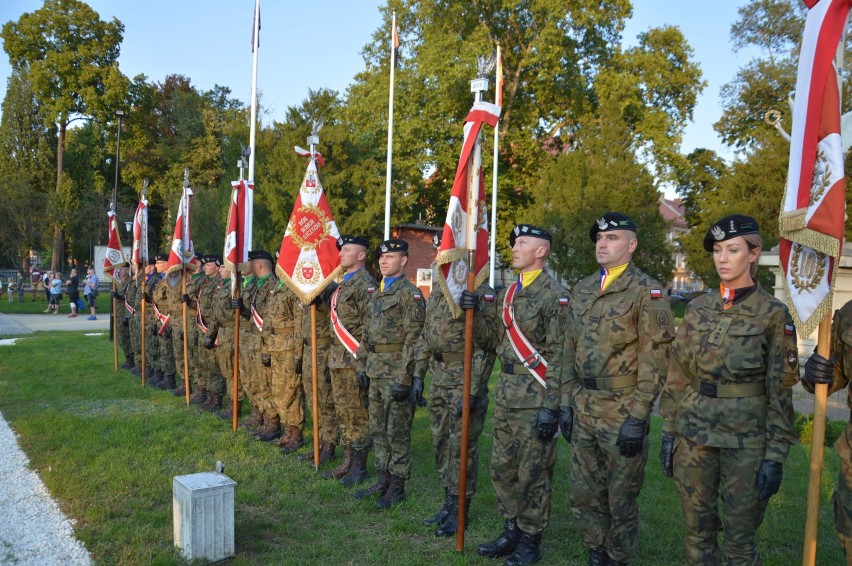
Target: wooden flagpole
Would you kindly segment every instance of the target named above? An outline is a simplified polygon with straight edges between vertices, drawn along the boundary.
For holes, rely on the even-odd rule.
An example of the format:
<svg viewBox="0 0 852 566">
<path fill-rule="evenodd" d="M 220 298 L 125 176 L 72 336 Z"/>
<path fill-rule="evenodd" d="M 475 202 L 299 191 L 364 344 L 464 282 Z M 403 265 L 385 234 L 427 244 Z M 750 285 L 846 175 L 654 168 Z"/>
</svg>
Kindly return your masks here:
<svg viewBox="0 0 852 566">
<path fill-rule="evenodd" d="M 234 310 L 234 331 L 233 378 L 232 407 L 232 428 L 235 432 L 238 428 L 239 396 L 239 369 L 240 339 L 239 337 L 241 313 L 239 307 Z M 239 299 L 241 294 L 241 281 L 242 277 L 239 271 L 239 265 L 236 265 L 237 272 L 233 275 L 235 284 L 232 298 Z"/>
<path fill-rule="evenodd" d="M 145 324 L 146 324 L 146 306 L 145 291 L 146 293 L 145 279 L 146 275 L 145 270 L 147 267 L 143 261 L 141 274 L 137 270 L 137 277 L 141 278 L 137 282 L 141 290 L 142 295 L 141 300 L 141 365 L 141 384 L 144 388 L 146 384 L 146 336 L 147 332 Z"/>
<path fill-rule="evenodd" d="M 311 318 L 311 349 L 312 371 L 312 400 L 313 422 L 313 436 L 314 440 L 313 445 L 315 470 L 319 467 L 320 450 L 319 446 L 320 442 L 319 438 L 318 391 L 318 376 L 317 367 L 318 363 L 317 348 L 316 319 L 316 305 L 312 303 L 310 306 Z"/>
<path fill-rule="evenodd" d="M 117 293 L 117 285 L 115 279 L 115 272 L 113 268 L 112 275 L 112 290 L 113 294 L 111 298 L 113 324 L 113 328 L 115 328 L 115 339 L 113 340 L 114 350 L 114 371 L 118 372 L 118 341 L 117 337 L 118 333 L 118 326 L 117 305 L 115 297 L 115 293 Z"/>
<path fill-rule="evenodd" d="M 182 331 L 183 335 L 182 340 L 183 354 L 184 358 L 183 360 L 185 400 L 188 407 L 190 400 L 190 393 L 188 353 L 188 341 L 187 336 L 188 332 L 187 317 L 187 303 L 182 301 Z M 182 270 L 182 296 L 186 296 L 186 263 Z M 188 214 L 184 221 L 188 222 L 189 219 Z"/>
</svg>

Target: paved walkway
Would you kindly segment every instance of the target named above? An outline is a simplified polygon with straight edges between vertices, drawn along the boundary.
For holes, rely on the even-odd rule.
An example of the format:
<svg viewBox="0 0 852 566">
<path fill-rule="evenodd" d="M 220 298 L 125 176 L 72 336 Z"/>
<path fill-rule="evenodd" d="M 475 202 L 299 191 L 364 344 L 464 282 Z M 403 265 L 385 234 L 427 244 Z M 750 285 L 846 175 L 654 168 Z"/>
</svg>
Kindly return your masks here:
<svg viewBox="0 0 852 566">
<path fill-rule="evenodd" d="M 37 331 L 54 331 L 58 330 L 75 331 L 83 330 L 108 331 L 109 327 L 109 320 L 108 315 L 98 315 L 97 320 L 91 321 L 87 320 L 87 315 L 79 315 L 74 318 L 69 318 L 65 315 L 41 314 L 0 314 L 0 335 L 9 335 L 27 334 Z"/>
</svg>

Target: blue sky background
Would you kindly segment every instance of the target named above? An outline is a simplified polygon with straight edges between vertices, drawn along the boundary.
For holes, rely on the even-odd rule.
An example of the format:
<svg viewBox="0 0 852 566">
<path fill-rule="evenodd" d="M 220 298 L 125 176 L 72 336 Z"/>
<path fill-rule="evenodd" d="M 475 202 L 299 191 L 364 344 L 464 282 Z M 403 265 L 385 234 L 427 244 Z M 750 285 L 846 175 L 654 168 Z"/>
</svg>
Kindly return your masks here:
<svg viewBox="0 0 852 566">
<path fill-rule="evenodd" d="M 123 73 L 132 77 L 143 72 L 151 80 L 159 82 L 168 74 L 187 75 L 196 87 L 207 90 L 217 84 L 228 86 L 239 100 L 249 102 L 251 82 L 251 59 L 250 38 L 254 0 L 87 0 L 104 20 L 116 17 L 126 26 L 119 63 Z M 300 2 L 293 0 L 261 0 L 262 24 L 258 83 L 266 113 L 261 117 L 266 122 L 283 118 L 288 106 L 297 105 L 305 98 L 309 89 L 324 87 L 343 92 L 363 66 L 361 51 L 381 22 L 378 8 L 384 0 L 327 0 L 323 2 Z M 659 0 L 634 0 L 634 16 L 624 32 L 625 44 L 635 43 L 636 35 L 650 28 L 667 24 L 678 26 L 690 42 L 708 85 L 698 102 L 693 121 L 687 128 L 682 150 L 685 154 L 697 147 L 711 148 L 727 159 L 733 159 L 733 153 L 720 143 L 711 125 L 721 117 L 719 90 L 748 59 L 748 55 L 732 53 L 729 41 L 730 27 L 737 17 L 737 9 L 748 0 L 718 0 L 714 2 L 675 2 Z M 37 0 L 1 0 L 0 5 L 0 23 L 18 19 L 22 13 L 36 10 L 42 3 Z M 4 88 L 10 69 L 4 53 L 0 58 L 0 77 Z"/>
</svg>

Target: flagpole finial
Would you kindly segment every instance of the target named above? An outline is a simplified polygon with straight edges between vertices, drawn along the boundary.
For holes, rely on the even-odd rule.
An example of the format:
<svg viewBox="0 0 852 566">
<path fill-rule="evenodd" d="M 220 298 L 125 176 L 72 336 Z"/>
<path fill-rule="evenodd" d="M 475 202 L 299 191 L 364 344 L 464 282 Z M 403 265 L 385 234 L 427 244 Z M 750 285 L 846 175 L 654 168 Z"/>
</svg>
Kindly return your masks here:
<svg viewBox="0 0 852 566">
<path fill-rule="evenodd" d="M 319 143 L 319 138 L 318 133 L 322 128 L 324 124 L 324 120 L 323 116 L 311 122 L 311 135 L 307 139 L 307 143 L 309 146 L 312 157 L 315 153 L 316 147 Z"/>
<path fill-rule="evenodd" d="M 185 188 L 189 188 L 189 168 L 185 166 L 184 172 L 184 176 L 183 187 Z"/>
<path fill-rule="evenodd" d="M 481 94 L 489 89 L 489 81 L 487 77 L 495 67 L 496 59 L 496 53 L 492 51 L 492 53 L 488 56 L 477 56 L 477 78 L 471 81 L 470 91 L 476 94 L 477 100 L 481 100 Z"/>
<path fill-rule="evenodd" d="M 251 154 L 251 150 L 250 146 L 242 145 L 241 143 L 241 153 L 242 159 L 244 163 L 247 163 Z"/>
<path fill-rule="evenodd" d="M 146 195 L 148 188 L 150 184 L 150 181 L 147 177 L 143 179 L 143 185 L 141 193 L 143 200 L 146 196 Z"/>
</svg>

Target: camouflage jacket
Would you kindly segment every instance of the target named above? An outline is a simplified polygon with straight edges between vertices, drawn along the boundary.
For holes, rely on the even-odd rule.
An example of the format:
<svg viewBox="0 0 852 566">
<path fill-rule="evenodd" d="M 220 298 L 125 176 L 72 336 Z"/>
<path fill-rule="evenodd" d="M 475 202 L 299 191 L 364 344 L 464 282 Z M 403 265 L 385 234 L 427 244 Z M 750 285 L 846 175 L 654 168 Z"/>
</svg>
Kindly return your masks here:
<svg viewBox="0 0 852 566">
<path fill-rule="evenodd" d="M 564 405 L 573 404 L 576 411 L 595 416 L 627 419 L 630 415 L 642 421 L 648 420 L 654 403 L 665 383 L 669 360 L 670 344 L 674 337 L 673 317 L 665 291 L 659 283 L 631 264 L 601 293 L 599 273 L 581 280 L 575 287 L 570 312 L 569 330 L 565 338 L 565 364 L 562 396 Z"/>
<path fill-rule="evenodd" d="M 128 276 L 122 280 L 118 280 L 116 284 L 116 292 L 120 295 L 121 299 L 116 299 L 116 303 L 115 305 L 118 318 L 131 318 L 132 316 L 125 306 L 125 299 L 130 305 L 130 299 L 129 294 L 134 286 L 135 288 L 135 282 Z"/>
<path fill-rule="evenodd" d="M 217 335 L 219 329 L 223 326 L 234 328 L 235 312 L 231 305 L 231 285 L 232 279 L 223 280 L 220 277 L 215 287 L 210 293 L 210 308 L 203 312 L 208 330 L 213 336 Z"/>
<path fill-rule="evenodd" d="M 852 411 L 852 301 L 849 301 L 834 314 L 831 332 L 832 339 L 831 350 L 831 355 L 835 357 L 836 361 L 832 385 L 828 388 L 828 396 L 848 386 L 847 399 L 848 406 Z M 812 394 L 813 388 L 803 381 L 802 386 Z"/>
<path fill-rule="evenodd" d="M 251 312 L 252 307 L 262 319 L 266 322 L 266 318 L 269 313 L 270 299 L 278 287 L 278 280 L 273 272 L 267 276 L 261 277 L 256 277 L 253 281 L 253 288 L 250 293 L 245 293 L 244 298 L 245 311 L 242 316 L 248 320 L 248 324 L 240 326 L 246 326 L 246 331 L 253 334 L 255 333 L 260 334 L 261 332 L 257 327 L 253 320 L 253 316 Z"/>
<path fill-rule="evenodd" d="M 477 337 L 483 337 L 481 343 L 484 350 L 496 350 L 502 367 L 499 381 L 494 391 L 495 401 L 509 408 L 536 408 L 545 407 L 556 410 L 560 404 L 560 392 L 563 380 L 563 342 L 568 326 L 568 308 L 570 297 L 567 291 L 546 272 L 542 272 L 531 284 L 516 293 L 513 300 L 515 322 L 520 331 L 548 364 L 545 377 L 547 386 L 543 387 L 522 364 L 510 341 L 502 320 L 504 299 L 508 289 L 501 290 L 493 302 L 485 301 L 481 296 L 477 308 L 483 315 L 475 320 Z M 507 372 L 507 365 L 515 369 L 512 374 Z"/>
<path fill-rule="evenodd" d="M 149 277 L 146 274 L 145 279 L 143 293 L 151 299 L 152 303 L 146 305 L 146 325 L 160 325 L 154 313 L 155 304 L 162 314 L 168 314 L 168 309 L 164 301 L 161 305 L 157 303 L 158 294 L 157 290 L 161 287 L 160 283 L 162 282 L 162 286 L 166 285 L 161 274 L 155 273 Z"/>
<path fill-rule="evenodd" d="M 208 333 L 214 327 L 212 311 L 215 300 L 215 294 L 222 282 L 221 278 L 218 273 L 211 277 L 204 275 L 193 286 L 194 293 L 190 294 L 196 304 L 197 310 L 196 319 L 193 321 L 197 324 L 199 314 L 203 323 L 208 329 Z"/>
<path fill-rule="evenodd" d="M 125 289 L 125 296 L 129 305 L 137 312 L 133 315 L 125 309 L 126 315 L 128 317 L 138 317 L 141 321 L 141 307 L 143 299 L 143 291 L 141 285 L 141 275 L 140 278 L 129 278 L 130 282 Z"/>
<path fill-rule="evenodd" d="M 430 385 L 434 387 L 461 387 L 463 383 L 465 336 L 466 317 L 463 311 L 459 318 L 454 318 L 446 296 L 433 273 L 433 288 L 426 302 L 425 321 L 417 345 L 415 356 L 416 361 L 414 375 L 423 378 L 428 370 L 431 370 Z M 471 373 L 471 395 L 478 396 L 483 372 L 490 372 L 493 365 L 493 359 L 484 352 L 479 344 L 483 341 L 481 336 L 474 344 Z M 494 302 L 496 293 L 486 282 L 477 288 L 476 292 L 482 301 Z M 443 359 L 447 353 L 452 359 Z"/>
<path fill-rule="evenodd" d="M 403 275 L 384 291 L 378 289 L 373 295 L 368 307 L 369 314 L 365 322 L 362 342 L 356 352 L 358 370 L 367 372 L 371 379 L 392 379 L 403 384 L 410 384 L 413 376 L 415 348 L 424 321 L 425 301 L 420 291 Z"/>
<path fill-rule="evenodd" d="M 264 352 L 294 352 L 301 343 L 301 333 L 300 329 L 301 315 L 301 303 L 292 289 L 283 282 L 279 282 L 270 292 L 265 312 L 262 336 L 263 348 Z"/>
<path fill-rule="evenodd" d="M 240 296 L 243 303 L 243 307 L 240 312 L 242 320 L 240 324 L 240 336 L 252 333 L 258 333 L 254 324 L 251 320 L 250 307 L 253 295 L 256 289 L 257 281 L 257 277 L 252 275 L 242 279 L 241 284 Z"/>
<path fill-rule="evenodd" d="M 708 293 L 690 302 L 674 343 L 666 385 L 661 396 L 660 411 L 664 419 L 663 432 L 688 438 L 702 445 L 726 448 L 765 448 L 767 459 L 784 463 L 790 444 L 796 441 L 791 387 L 798 379 L 798 356 L 795 330 L 789 313 L 785 305 L 758 286 L 753 293 L 724 311 L 719 293 Z M 715 388 L 731 385 L 765 389 L 762 395 L 751 390 L 748 396 L 713 396 Z"/>
<path fill-rule="evenodd" d="M 171 324 L 182 324 L 183 304 L 180 300 L 183 289 L 182 275 L 180 271 L 176 271 L 171 274 L 166 275 L 162 285 L 158 285 L 157 297 L 162 297 L 166 302 L 161 304 L 161 300 L 156 300 L 159 307 L 162 308 L 162 304 L 166 304 L 167 311 L 172 315 Z M 187 274 L 187 293 L 189 290 L 190 276 Z M 194 313 L 187 313 L 191 321 L 194 317 Z"/>
<path fill-rule="evenodd" d="M 336 313 L 342 325 L 360 344 L 363 340 L 363 334 L 370 300 L 373 295 L 378 292 L 379 285 L 366 269 L 362 268 L 348 279 L 341 282 L 338 287 L 339 291 L 337 295 Z M 328 366 L 332 368 L 354 368 L 356 364 L 355 360 L 345 347 L 337 338 L 332 327 L 331 331 L 333 338 L 328 357 Z"/>
<path fill-rule="evenodd" d="M 323 356 L 318 367 L 322 370 L 327 364 L 327 355 L 333 338 L 330 319 L 330 304 L 323 300 L 316 303 L 316 332 L 318 352 L 318 356 Z M 298 361 L 310 359 L 312 346 L 311 325 L 311 305 L 301 304 L 301 344 L 296 345 L 295 359 Z"/>
</svg>

